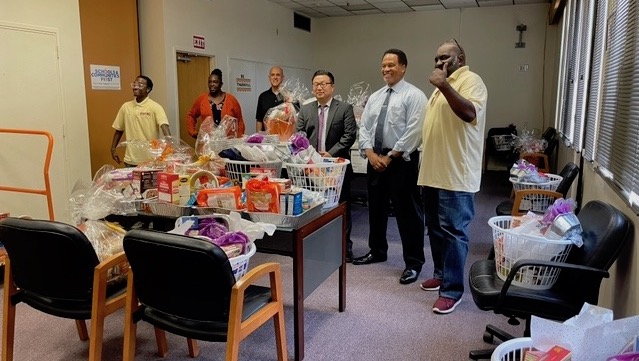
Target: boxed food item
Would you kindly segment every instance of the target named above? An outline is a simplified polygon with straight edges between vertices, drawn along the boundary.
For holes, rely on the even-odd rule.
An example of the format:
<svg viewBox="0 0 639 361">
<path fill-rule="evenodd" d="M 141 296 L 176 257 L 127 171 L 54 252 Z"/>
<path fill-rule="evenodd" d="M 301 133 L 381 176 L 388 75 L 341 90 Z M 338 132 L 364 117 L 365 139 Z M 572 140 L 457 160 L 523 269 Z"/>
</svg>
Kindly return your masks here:
<svg viewBox="0 0 639 361">
<path fill-rule="evenodd" d="M 190 197 L 190 176 L 186 175 L 181 175 L 174 173 L 159 172 L 157 176 L 158 188 L 158 199 L 163 202 L 171 203 L 179 205 L 185 205 Z"/>
<path fill-rule="evenodd" d="M 280 193 L 280 214 L 296 216 L 304 212 L 303 205 L 303 193 L 300 191 L 292 191 L 288 190 L 290 191 L 284 193 Z"/>
<path fill-rule="evenodd" d="M 538 350 L 526 350 L 523 357 L 522 361 L 540 361 L 542 358 L 546 353 L 546 352 Z"/>
<path fill-rule="evenodd" d="M 290 179 L 286 178 L 270 178 L 269 180 L 270 182 L 278 184 L 280 188 L 280 193 L 286 192 L 291 190 L 292 185 L 292 181 Z"/>
<path fill-rule="evenodd" d="M 556 345 L 547 351 L 533 350 L 527 350 L 524 354 L 523 361 L 571 361 L 571 351 L 560 346 Z"/>
<path fill-rule="evenodd" d="M 158 170 L 150 170 L 134 169 L 132 172 L 132 179 L 133 177 L 132 185 L 134 192 L 135 197 L 139 199 L 143 198 L 142 194 L 143 195 L 146 190 L 151 189 L 158 188 L 158 183 L 157 176 L 160 171 Z"/>
</svg>

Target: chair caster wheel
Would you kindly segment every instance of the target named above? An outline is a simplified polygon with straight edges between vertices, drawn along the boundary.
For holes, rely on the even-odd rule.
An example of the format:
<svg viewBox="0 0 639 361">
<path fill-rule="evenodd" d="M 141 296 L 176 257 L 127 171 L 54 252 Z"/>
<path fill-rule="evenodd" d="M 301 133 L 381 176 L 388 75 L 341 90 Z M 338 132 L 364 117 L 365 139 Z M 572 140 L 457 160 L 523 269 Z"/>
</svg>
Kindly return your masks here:
<svg viewBox="0 0 639 361">
<path fill-rule="evenodd" d="M 487 343 L 492 344 L 494 340 L 494 335 L 486 331 L 483 334 L 483 341 Z"/>
</svg>

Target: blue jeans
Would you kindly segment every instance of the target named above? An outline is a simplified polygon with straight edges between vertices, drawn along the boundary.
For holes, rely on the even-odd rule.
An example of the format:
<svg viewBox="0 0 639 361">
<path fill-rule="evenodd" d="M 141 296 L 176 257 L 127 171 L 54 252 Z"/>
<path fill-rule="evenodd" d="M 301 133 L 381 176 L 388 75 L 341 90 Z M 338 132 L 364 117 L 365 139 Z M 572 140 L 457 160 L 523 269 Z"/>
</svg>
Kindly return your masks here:
<svg viewBox="0 0 639 361">
<path fill-rule="evenodd" d="M 425 207 L 426 221 L 431 248 L 434 268 L 434 278 L 442 280 L 439 292 L 440 296 L 458 300 L 462 297 L 464 290 L 465 277 L 464 270 L 468 252 L 468 226 L 474 215 L 474 193 L 444 190 L 430 187 L 424 187 L 423 191 Z"/>
</svg>

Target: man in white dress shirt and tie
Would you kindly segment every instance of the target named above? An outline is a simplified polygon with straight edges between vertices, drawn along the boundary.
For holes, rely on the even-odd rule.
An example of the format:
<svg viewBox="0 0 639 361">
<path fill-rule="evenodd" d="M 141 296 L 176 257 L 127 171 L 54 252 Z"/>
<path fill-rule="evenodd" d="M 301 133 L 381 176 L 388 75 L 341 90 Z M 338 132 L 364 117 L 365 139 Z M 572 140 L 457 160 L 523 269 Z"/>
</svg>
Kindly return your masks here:
<svg viewBox="0 0 639 361">
<path fill-rule="evenodd" d="M 404 80 L 407 64 L 406 54 L 398 49 L 389 49 L 382 55 L 381 72 L 386 85 L 369 96 L 360 122 L 359 137 L 360 154 L 368 159 L 367 169 L 369 212 L 369 244 L 370 250 L 366 255 L 353 259 L 353 265 L 361 265 L 386 261 L 388 248 L 387 233 L 389 202 L 392 202 L 402 245 L 405 268 L 399 279 L 400 284 L 408 284 L 416 281 L 425 261 L 424 248 L 424 212 L 417 182 L 419 161 L 419 154 L 417 150 L 422 140 L 421 132 L 426 101 L 426 96 L 421 90 Z"/>
</svg>

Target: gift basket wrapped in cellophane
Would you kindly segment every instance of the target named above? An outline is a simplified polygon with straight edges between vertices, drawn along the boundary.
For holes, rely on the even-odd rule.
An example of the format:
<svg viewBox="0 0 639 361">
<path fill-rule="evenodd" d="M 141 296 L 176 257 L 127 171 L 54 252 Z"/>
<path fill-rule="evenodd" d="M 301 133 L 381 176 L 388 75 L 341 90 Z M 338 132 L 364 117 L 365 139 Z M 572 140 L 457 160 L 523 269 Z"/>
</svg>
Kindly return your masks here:
<svg viewBox="0 0 639 361">
<path fill-rule="evenodd" d="M 310 91 L 297 79 L 290 79 L 283 84 L 280 92 L 285 98 L 284 102 L 268 110 L 265 116 L 264 122 L 268 135 L 278 135 L 281 141 L 285 141 L 294 133 L 297 120 L 297 114 L 299 105 L 309 98 Z"/>
<path fill-rule="evenodd" d="M 164 137 L 152 140 L 151 141 L 138 139 L 124 141 L 119 143 L 117 147 L 125 147 L 138 155 L 138 159 L 143 159 L 147 160 L 140 164 L 152 168 L 163 168 L 166 163 L 174 162 L 185 163 L 191 162 L 194 154 L 193 148 L 183 141 L 178 138 L 174 138 L 171 136 L 164 136 Z"/>
<path fill-rule="evenodd" d="M 118 225 L 102 220 L 110 214 L 125 214 L 135 212 L 135 207 L 132 201 L 135 197 L 131 187 L 131 183 L 127 175 L 131 173 L 115 170 L 111 165 L 106 165 L 97 172 L 92 183 L 87 184 L 78 180 L 69 198 L 69 209 L 74 223 L 87 237 L 95 251 L 99 261 L 103 261 L 116 254 L 123 251 L 122 241 L 126 231 Z M 125 262 L 112 268 L 108 273 L 108 282 L 113 282 L 125 278 L 129 265 Z"/>
<path fill-rule="evenodd" d="M 370 95 L 370 84 L 363 81 L 354 84 L 350 87 L 349 94 L 347 100 L 347 102 L 353 106 L 353 110 L 356 122 L 359 124 L 359 122 L 363 113 L 364 107 Z"/>
<path fill-rule="evenodd" d="M 225 115 L 217 125 L 212 117 L 206 117 L 200 126 L 195 145 L 195 153 L 198 155 L 210 155 L 217 154 L 223 150 L 242 142 L 242 140 L 237 138 L 237 126 L 238 120 L 232 116 Z"/>
</svg>

